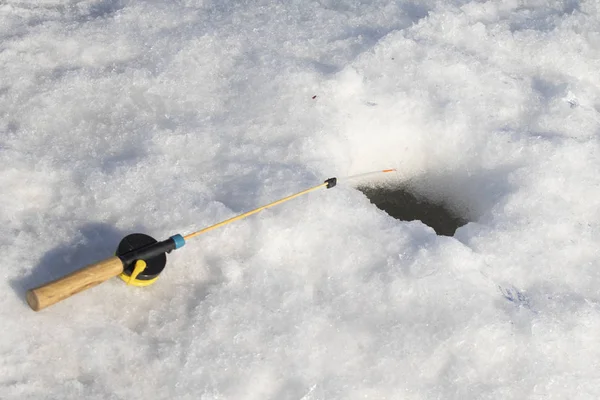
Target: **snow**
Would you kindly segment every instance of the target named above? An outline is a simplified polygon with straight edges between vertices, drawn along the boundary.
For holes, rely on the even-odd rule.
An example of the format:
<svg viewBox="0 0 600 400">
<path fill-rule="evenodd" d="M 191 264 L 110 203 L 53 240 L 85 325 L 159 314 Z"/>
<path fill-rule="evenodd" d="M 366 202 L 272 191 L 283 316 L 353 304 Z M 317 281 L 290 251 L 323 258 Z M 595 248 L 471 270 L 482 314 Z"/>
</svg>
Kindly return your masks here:
<svg viewBox="0 0 600 400">
<path fill-rule="evenodd" d="M 4 262 L 0 294 L 0 399 L 372 399 L 595 399 L 600 397 L 600 296 L 599 240 L 600 236 L 600 6 L 596 0 L 408 1 L 210 1 L 8 0 L 0 4 L 0 242 Z M 332 176 L 341 177 L 386 168 L 399 170 L 384 183 L 405 182 L 428 198 L 448 201 L 472 221 L 451 237 L 438 236 L 423 223 L 397 221 L 378 209 L 347 180 L 331 190 L 320 190 L 194 239 L 168 257 L 169 264 L 154 286 L 130 289 L 116 278 L 36 314 L 24 303 L 25 290 L 110 255 L 126 233 L 143 232 L 162 240 L 176 233 L 185 234 L 317 184 Z"/>
</svg>

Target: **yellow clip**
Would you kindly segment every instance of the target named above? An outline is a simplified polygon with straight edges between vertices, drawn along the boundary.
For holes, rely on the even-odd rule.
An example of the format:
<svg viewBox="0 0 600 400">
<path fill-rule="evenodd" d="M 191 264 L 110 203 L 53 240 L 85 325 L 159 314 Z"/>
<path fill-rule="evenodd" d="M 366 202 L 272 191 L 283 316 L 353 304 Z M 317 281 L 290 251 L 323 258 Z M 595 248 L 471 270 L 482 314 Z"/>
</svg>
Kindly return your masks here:
<svg viewBox="0 0 600 400">
<path fill-rule="evenodd" d="M 143 260 L 137 260 L 135 264 L 134 269 L 127 282 L 128 285 L 130 285 L 134 282 L 138 275 L 144 271 L 147 265 L 145 261 Z"/>
<path fill-rule="evenodd" d="M 138 280 L 137 277 L 140 273 L 144 271 L 147 266 L 146 262 L 143 260 L 137 260 L 134 266 L 134 270 L 133 270 L 131 275 L 129 275 L 125 272 L 121 273 L 118 277 L 122 280 L 128 285 L 142 287 L 148 286 L 154 283 L 158 278 L 157 276 L 151 279 Z"/>
</svg>

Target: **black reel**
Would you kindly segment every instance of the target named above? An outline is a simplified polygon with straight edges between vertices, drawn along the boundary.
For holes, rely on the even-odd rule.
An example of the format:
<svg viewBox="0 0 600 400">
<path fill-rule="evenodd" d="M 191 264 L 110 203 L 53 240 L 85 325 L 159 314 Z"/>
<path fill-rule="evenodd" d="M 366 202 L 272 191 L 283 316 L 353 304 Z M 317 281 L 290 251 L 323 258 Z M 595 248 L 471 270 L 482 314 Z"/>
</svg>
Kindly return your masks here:
<svg viewBox="0 0 600 400">
<path fill-rule="evenodd" d="M 164 269 L 166 265 L 166 254 L 163 252 L 159 254 L 155 255 L 150 258 L 143 258 L 146 263 L 146 268 L 141 272 L 132 281 L 130 278 L 133 272 L 137 260 L 130 255 L 140 252 L 142 250 L 158 243 L 157 240 L 148 235 L 139 233 L 135 233 L 128 235 L 122 239 L 117 248 L 116 255 L 122 259 L 124 266 L 124 270 L 120 277 L 127 283 L 138 286 L 146 286 L 152 284 L 157 279 L 159 275 Z"/>
</svg>

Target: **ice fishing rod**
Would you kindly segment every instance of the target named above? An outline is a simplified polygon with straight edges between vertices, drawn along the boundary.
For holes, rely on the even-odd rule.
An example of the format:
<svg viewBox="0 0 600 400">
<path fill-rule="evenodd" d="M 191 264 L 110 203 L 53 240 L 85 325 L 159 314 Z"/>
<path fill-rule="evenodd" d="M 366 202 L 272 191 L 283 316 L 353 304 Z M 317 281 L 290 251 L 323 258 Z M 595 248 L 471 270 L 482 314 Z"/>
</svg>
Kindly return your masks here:
<svg viewBox="0 0 600 400">
<path fill-rule="evenodd" d="M 166 254 L 184 246 L 187 240 L 212 230 L 257 213 L 268 208 L 288 201 L 321 188 L 329 189 L 336 186 L 338 179 L 333 177 L 326 180 L 321 184 L 291 195 L 197 231 L 184 235 L 176 234 L 165 240 L 160 242 L 148 235 L 139 233 L 131 234 L 122 239 L 117 248 L 115 255 L 106 259 L 86 266 L 67 275 L 27 291 L 26 298 L 29 305 L 34 311 L 38 311 L 101 283 L 117 275 L 129 285 L 140 286 L 147 286 L 155 282 L 166 265 Z M 374 174 L 393 172 L 396 169 L 387 169 L 369 173 L 351 176 L 342 179 L 352 179 Z"/>
</svg>

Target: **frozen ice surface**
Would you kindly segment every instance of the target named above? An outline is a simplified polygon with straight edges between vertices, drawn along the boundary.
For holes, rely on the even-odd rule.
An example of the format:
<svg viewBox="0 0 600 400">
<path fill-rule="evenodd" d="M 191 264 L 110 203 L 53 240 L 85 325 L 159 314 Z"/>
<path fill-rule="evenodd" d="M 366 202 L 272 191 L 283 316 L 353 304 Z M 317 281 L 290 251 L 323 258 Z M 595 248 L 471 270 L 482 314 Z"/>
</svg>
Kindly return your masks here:
<svg viewBox="0 0 600 400">
<path fill-rule="evenodd" d="M 6 0 L 0 4 L 0 248 L 3 260 L 0 300 L 0 399 L 10 399 L 596 399 L 600 397 L 600 269 L 598 244 L 600 237 L 600 5 L 596 0 L 468 1 L 218 1 Z M 162 239 L 178 232 L 184 234 L 316 184 L 331 176 L 344 176 L 390 167 L 399 169 L 392 180 L 407 182 L 424 195 L 450 202 L 472 221 L 451 237 L 440 237 L 420 222 L 398 222 L 378 209 L 349 184 L 319 191 L 195 239 L 169 257 L 169 265 L 153 287 L 129 288 L 116 278 L 37 314 L 23 302 L 24 290 L 111 254 L 125 233 L 143 232 Z"/>
</svg>

